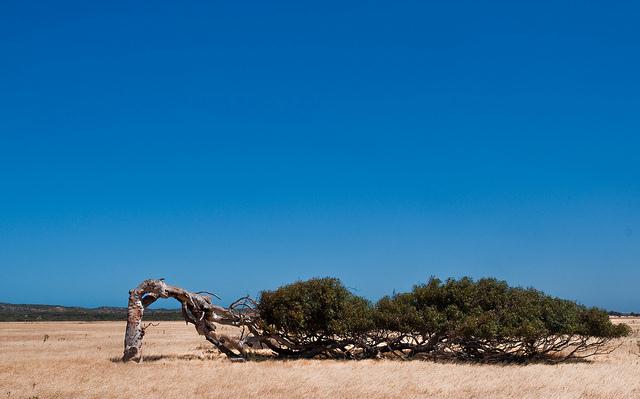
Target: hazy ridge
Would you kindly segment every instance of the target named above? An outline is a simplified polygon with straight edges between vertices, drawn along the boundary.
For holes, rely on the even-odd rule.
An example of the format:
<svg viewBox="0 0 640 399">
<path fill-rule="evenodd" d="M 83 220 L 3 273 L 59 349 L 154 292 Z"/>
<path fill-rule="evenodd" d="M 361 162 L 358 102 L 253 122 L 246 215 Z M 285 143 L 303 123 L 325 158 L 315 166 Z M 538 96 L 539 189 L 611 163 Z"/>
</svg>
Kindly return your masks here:
<svg viewBox="0 0 640 399">
<path fill-rule="evenodd" d="M 0 303 L 0 321 L 125 321 L 127 316 L 127 309 L 123 307 L 99 307 L 95 308 L 73 307 L 54 305 L 30 304 L 20 304 Z M 176 309 L 160 309 L 147 309 L 145 312 L 145 320 L 182 320 L 182 316 L 180 310 Z"/>
</svg>

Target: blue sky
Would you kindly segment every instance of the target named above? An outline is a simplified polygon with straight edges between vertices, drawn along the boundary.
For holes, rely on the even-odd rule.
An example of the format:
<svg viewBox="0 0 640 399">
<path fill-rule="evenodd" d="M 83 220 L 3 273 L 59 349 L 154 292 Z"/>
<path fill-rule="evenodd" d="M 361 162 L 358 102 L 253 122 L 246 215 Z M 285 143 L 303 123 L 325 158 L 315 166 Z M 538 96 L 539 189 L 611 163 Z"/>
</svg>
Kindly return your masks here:
<svg viewBox="0 0 640 399">
<path fill-rule="evenodd" d="M 126 304 L 127 290 L 144 278 L 159 277 L 189 289 L 215 291 L 225 302 L 298 279 L 329 275 L 339 277 L 358 294 L 374 299 L 391 292 L 405 290 L 429 277 L 492 276 L 587 304 L 625 311 L 640 311 L 640 104 L 640 6 L 631 2 L 315 2 L 107 2 L 9 2 L 0 5 L 0 301 L 93 306 Z"/>
</svg>

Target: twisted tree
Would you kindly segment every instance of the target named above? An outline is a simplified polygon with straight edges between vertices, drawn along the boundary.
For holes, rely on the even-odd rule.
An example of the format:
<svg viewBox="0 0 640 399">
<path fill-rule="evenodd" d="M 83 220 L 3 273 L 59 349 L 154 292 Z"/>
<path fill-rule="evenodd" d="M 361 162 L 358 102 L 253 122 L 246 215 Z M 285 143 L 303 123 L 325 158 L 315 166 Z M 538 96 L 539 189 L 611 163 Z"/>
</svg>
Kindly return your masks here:
<svg viewBox="0 0 640 399">
<path fill-rule="evenodd" d="M 323 278 L 293 283 L 272 291 L 264 291 L 257 302 L 248 297 L 241 298 L 227 308 L 214 305 L 206 292 L 194 293 L 168 285 L 163 280 L 146 280 L 129 292 L 129 307 L 123 361 L 140 360 L 145 327 L 142 321 L 144 309 L 159 298 L 175 298 L 181 303 L 183 316 L 186 322 L 194 325 L 197 331 L 230 359 L 245 360 L 256 343 L 269 349 L 279 358 L 329 358 L 360 359 L 387 356 L 402 358 L 454 359 L 485 362 L 506 361 L 522 362 L 538 359 L 555 362 L 588 357 L 612 351 L 611 340 L 629 334 L 629 326 L 612 324 L 605 311 L 579 305 L 574 302 L 551 297 L 537 290 L 510 287 L 504 282 L 493 279 L 474 280 L 467 278 L 443 281 L 432 278 L 425 284 L 415 286 L 411 292 L 384 297 L 374 305 L 365 299 L 352 294 L 337 279 Z M 216 324 L 244 327 L 239 338 L 216 333 Z"/>
<path fill-rule="evenodd" d="M 181 303 L 182 314 L 186 322 L 194 325 L 198 333 L 204 337 L 223 353 L 232 359 L 242 359 L 246 357 L 245 346 L 241 339 L 216 333 L 216 324 L 238 326 L 252 326 L 255 315 L 252 311 L 242 311 L 253 306 L 250 298 L 242 298 L 227 308 L 212 304 L 211 298 L 203 292 L 195 293 L 166 284 L 163 280 L 145 280 L 136 288 L 129 291 L 127 323 L 125 335 L 123 361 L 142 360 L 142 343 L 145 332 L 145 327 L 142 320 L 145 309 L 159 298 L 174 298 Z"/>
</svg>

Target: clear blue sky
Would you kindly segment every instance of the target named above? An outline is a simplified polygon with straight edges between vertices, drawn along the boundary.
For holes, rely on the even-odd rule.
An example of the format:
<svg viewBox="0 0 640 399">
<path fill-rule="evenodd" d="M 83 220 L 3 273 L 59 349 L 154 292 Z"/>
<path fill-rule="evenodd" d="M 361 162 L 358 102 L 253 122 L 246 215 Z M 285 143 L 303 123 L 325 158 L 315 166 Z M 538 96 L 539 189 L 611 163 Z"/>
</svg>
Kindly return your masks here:
<svg viewBox="0 0 640 399">
<path fill-rule="evenodd" d="M 0 8 L 0 302 L 57 303 L 67 305 L 126 305 L 127 290 L 147 277 L 162 277 L 187 289 L 216 291 L 225 301 L 301 278 L 331 275 L 373 300 L 394 290 L 405 290 L 429 277 L 492 276 L 587 304 L 625 311 L 640 311 L 640 6 L 635 2 L 477 2 L 253 2 L 44 2 L 4 1 Z"/>
</svg>

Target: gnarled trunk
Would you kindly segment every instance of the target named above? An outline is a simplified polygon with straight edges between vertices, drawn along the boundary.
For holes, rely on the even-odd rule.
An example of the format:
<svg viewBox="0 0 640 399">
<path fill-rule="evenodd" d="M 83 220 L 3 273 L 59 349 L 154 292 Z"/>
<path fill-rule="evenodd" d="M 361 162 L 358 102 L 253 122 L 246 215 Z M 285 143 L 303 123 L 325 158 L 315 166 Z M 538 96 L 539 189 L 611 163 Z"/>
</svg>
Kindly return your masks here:
<svg viewBox="0 0 640 399">
<path fill-rule="evenodd" d="M 238 312 L 232 307 L 226 308 L 212 304 L 210 297 L 197 293 L 193 293 L 180 288 L 168 285 L 162 280 L 145 280 L 137 287 L 129 292 L 127 324 L 125 333 L 123 361 L 142 361 L 141 351 L 145 328 L 142 321 L 145 308 L 160 298 L 174 298 L 181 303 L 183 316 L 186 322 L 194 325 L 198 333 L 202 335 L 228 357 L 234 359 L 241 359 L 245 358 L 244 342 L 224 335 L 215 333 L 216 323 L 225 325 L 240 326 L 252 324 L 252 312 Z M 250 298 L 243 298 L 234 304 L 242 304 Z"/>
</svg>

